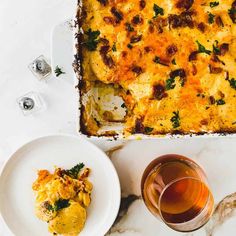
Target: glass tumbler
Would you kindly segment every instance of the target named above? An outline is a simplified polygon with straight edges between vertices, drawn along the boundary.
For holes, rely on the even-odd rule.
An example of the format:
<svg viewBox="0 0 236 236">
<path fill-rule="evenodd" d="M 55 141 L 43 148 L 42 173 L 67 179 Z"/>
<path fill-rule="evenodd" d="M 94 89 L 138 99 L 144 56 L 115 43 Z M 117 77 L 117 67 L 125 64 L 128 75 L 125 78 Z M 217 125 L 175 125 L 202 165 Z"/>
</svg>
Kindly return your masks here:
<svg viewBox="0 0 236 236">
<path fill-rule="evenodd" d="M 150 163 L 145 170 L 142 177 L 141 186 L 142 196 L 146 206 L 152 214 L 159 218 L 168 226 L 176 231 L 185 232 L 190 232 L 198 229 L 208 222 L 214 210 L 214 199 L 208 185 L 206 175 L 200 166 L 189 158 L 183 156 L 172 154 L 161 156 Z"/>
</svg>

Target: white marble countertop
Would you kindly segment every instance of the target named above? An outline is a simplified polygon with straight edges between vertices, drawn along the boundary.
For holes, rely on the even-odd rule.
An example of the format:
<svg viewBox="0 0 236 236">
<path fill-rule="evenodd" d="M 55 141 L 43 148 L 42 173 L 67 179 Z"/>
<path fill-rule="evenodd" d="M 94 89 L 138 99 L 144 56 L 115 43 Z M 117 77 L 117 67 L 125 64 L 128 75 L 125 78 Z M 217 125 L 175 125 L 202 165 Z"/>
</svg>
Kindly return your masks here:
<svg viewBox="0 0 236 236">
<path fill-rule="evenodd" d="M 0 168 L 14 150 L 24 143 L 35 137 L 55 133 L 67 133 L 76 134 L 76 111 L 77 106 L 74 86 L 68 76 L 56 78 L 52 76 L 47 82 L 41 82 L 35 79 L 27 67 L 32 60 L 42 54 L 49 58 L 51 53 L 51 32 L 54 27 L 72 16 L 75 9 L 75 0 L 44 0 L 38 1 L 26 0 L 18 1 L 0 0 L 0 111 Z M 178 153 L 192 158 L 202 165 L 206 172 L 215 198 L 216 204 L 228 195 L 236 192 L 236 138 L 218 137 L 220 138 L 198 138 L 184 139 L 131 141 L 125 144 L 124 148 L 114 153 L 111 157 L 120 177 L 124 197 L 130 196 L 128 200 L 133 199 L 132 203 L 121 212 L 123 216 L 120 220 L 110 231 L 107 235 L 140 236 L 177 236 L 182 234 L 173 231 L 156 219 L 148 212 L 140 198 L 140 180 L 143 170 L 150 161 L 160 155 L 168 153 Z M 30 91 L 35 91 L 41 94 L 47 104 L 47 110 L 31 116 L 23 116 L 16 103 L 16 99 Z M 218 226 L 214 230 L 212 235 L 236 235 L 236 230 L 235 226 L 236 220 L 233 210 L 236 200 L 236 196 L 230 207 L 216 218 Z M 121 143 L 117 142 L 107 142 L 95 140 L 96 144 L 105 151 Z M 206 227 L 188 235 L 210 235 L 210 227 L 215 222 L 211 222 Z M 0 221 L 0 236 L 7 236 L 11 235 L 4 224 Z M 226 215 L 230 217 L 219 227 L 220 223 Z M 122 202 L 127 204 L 127 199 Z"/>
</svg>

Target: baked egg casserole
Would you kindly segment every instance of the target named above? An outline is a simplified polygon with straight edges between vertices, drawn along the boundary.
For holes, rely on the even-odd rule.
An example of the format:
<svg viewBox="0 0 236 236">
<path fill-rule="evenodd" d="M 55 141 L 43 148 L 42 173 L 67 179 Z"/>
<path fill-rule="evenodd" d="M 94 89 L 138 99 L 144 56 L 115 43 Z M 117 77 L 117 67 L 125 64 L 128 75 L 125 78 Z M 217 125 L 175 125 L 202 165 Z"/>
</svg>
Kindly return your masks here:
<svg viewBox="0 0 236 236">
<path fill-rule="evenodd" d="M 48 231 L 54 235 L 77 236 L 82 230 L 86 221 L 86 208 L 91 204 L 91 194 L 93 187 L 92 183 L 88 179 L 90 168 L 84 168 L 84 164 L 82 162 L 69 170 L 65 170 L 57 167 L 52 175 L 48 170 L 39 170 L 37 180 L 33 183 L 32 188 L 36 194 L 35 209 L 35 214 L 39 219 L 48 223 Z"/>
<path fill-rule="evenodd" d="M 79 79 L 80 101 L 81 105 L 80 124 L 81 133 L 94 136 L 114 136 L 121 133 L 126 137 L 135 134 L 156 135 L 177 134 L 236 133 L 236 0 L 221 0 L 217 1 L 207 0 L 128 0 L 87 0 L 79 2 L 77 21 L 78 31 L 76 35 L 77 41 L 77 52 L 74 67 Z"/>
</svg>

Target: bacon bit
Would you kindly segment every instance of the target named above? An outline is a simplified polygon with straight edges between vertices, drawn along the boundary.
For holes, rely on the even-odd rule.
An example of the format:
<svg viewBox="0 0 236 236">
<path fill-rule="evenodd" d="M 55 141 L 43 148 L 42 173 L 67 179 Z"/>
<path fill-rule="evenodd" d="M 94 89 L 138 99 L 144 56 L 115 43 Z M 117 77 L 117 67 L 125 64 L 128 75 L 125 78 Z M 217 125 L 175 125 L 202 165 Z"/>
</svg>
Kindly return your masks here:
<svg viewBox="0 0 236 236">
<path fill-rule="evenodd" d="M 176 5 L 177 8 L 183 8 L 187 10 L 189 10 L 192 6 L 194 2 L 194 0 L 179 0 Z"/>
<path fill-rule="evenodd" d="M 229 73 L 230 72 L 226 71 L 226 75 L 225 80 L 227 80 L 228 82 L 229 78 Z"/>
<path fill-rule="evenodd" d="M 229 11 L 229 15 L 233 23 L 236 23 L 236 0 L 232 3 L 232 7 Z"/>
<path fill-rule="evenodd" d="M 115 64 L 111 56 L 106 54 L 108 53 L 108 52 L 110 48 L 110 46 L 106 45 L 107 46 L 102 46 L 100 49 L 100 54 L 103 60 L 104 64 L 108 66 L 109 68 L 113 68 L 115 65 Z"/>
<path fill-rule="evenodd" d="M 150 46 L 146 46 L 145 48 L 144 46 L 144 50 L 147 54 L 148 53 L 153 50 L 152 49 Z"/>
<path fill-rule="evenodd" d="M 104 6 L 106 6 L 108 4 L 108 0 L 96 0 L 99 2 Z"/>
<path fill-rule="evenodd" d="M 216 103 L 214 102 L 216 102 L 214 97 L 212 96 L 209 97 L 210 103 L 211 105 L 212 103 L 212 105 Z"/>
<path fill-rule="evenodd" d="M 219 16 L 218 15 L 215 19 L 216 24 L 220 27 L 224 27 L 224 24 L 222 18 Z"/>
<path fill-rule="evenodd" d="M 103 18 L 103 19 L 105 23 L 115 25 L 116 23 L 114 18 L 112 17 L 107 16 Z"/>
<path fill-rule="evenodd" d="M 144 131 L 144 125 L 142 124 L 143 120 L 143 117 L 142 119 L 138 118 L 137 120 L 136 118 L 135 125 L 135 133 L 143 133 Z"/>
<path fill-rule="evenodd" d="M 168 46 L 166 50 L 166 52 L 167 56 L 172 57 L 173 56 L 177 53 L 178 49 L 176 45 L 174 44 L 172 44 Z"/>
<path fill-rule="evenodd" d="M 122 50 L 121 55 L 124 59 L 127 55 L 128 54 L 127 51 L 123 51 Z"/>
<path fill-rule="evenodd" d="M 224 43 L 220 45 L 220 55 L 223 56 L 229 51 L 229 44 L 225 43 Z"/>
<path fill-rule="evenodd" d="M 148 29 L 150 33 L 154 33 L 154 26 L 151 22 L 151 24 L 149 24 L 149 28 Z"/>
<path fill-rule="evenodd" d="M 140 6 L 140 10 L 143 10 L 145 8 L 146 4 L 147 3 L 143 0 L 140 0 L 139 4 Z"/>
<path fill-rule="evenodd" d="M 99 40 L 102 44 L 107 45 L 109 45 L 109 40 L 108 40 L 105 38 L 100 38 Z"/>
<path fill-rule="evenodd" d="M 211 58 L 211 61 L 216 62 L 218 62 L 222 64 L 222 65 L 226 65 L 225 64 L 221 59 L 220 61 L 219 57 L 214 54 L 213 54 Z"/>
<path fill-rule="evenodd" d="M 136 43 L 140 41 L 141 41 L 142 37 L 142 35 L 135 35 L 131 37 L 130 43 Z"/>
<path fill-rule="evenodd" d="M 134 16 L 131 22 L 133 22 L 131 23 L 135 25 L 142 24 L 143 24 L 144 21 L 141 15 L 138 15 Z"/>
<path fill-rule="evenodd" d="M 204 119 L 200 121 L 201 125 L 208 125 L 208 120 L 206 119 Z"/>
<path fill-rule="evenodd" d="M 143 73 L 143 69 L 139 66 L 134 66 L 131 68 L 132 72 L 136 73 L 137 75 L 141 75 L 139 74 Z"/>
<path fill-rule="evenodd" d="M 225 96 L 225 94 L 223 92 L 219 91 L 218 92 L 219 96 L 222 98 L 226 97 Z"/>
<path fill-rule="evenodd" d="M 197 25 L 199 26 L 197 26 L 200 31 L 204 33 L 206 28 L 206 27 L 205 23 L 202 22 Z"/>
<path fill-rule="evenodd" d="M 90 173 L 90 169 L 89 168 L 85 168 L 83 172 L 80 174 L 79 178 L 80 180 L 88 177 Z"/>
<path fill-rule="evenodd" d="M 185 78 L 186 76 L 185 70 L 183 69 L 176 69 L 178 70 L 171 71 L 170 76 L 170 78 L 174 78 L 179 76 L 181 78 Z"/>
<path fill-rule="evenodd" d="M 189 56 L 189 61 L 193 61 L 197 60 L 197 57 L 198 51 L 193 51 Z"/>
<path fill-rule="evenodd" d="M 153 90 L 153 95 L 157 100 L 161 100 L 163 98 L 167 97 L 168 95 L 165 91 L 165 87 L 162 85 L 160 84 L 156 84 L 158 85 L 154 85 Z"/>
<path fill-rule="evenodd" d="M 116 7 L 112 7 L 111 9 L 111 13 L 113 14 L 116 19 L 116 22 L 119 23 L 123 20 L 123 13 L 115 8 Z"/>
<path fill-rule="evenodd" d="M 214 67 L 211 65 L 209 65 L 210 73 L 213 74 L 218 74 L 222 72 L 224 70 L 222 68 L 218 67 Z"/>
<path fill-rule="evenodd" d="M 154 20 L 154 24 L 157 28 L 159 33 L 163 33 L 163 28 L 168 25 L 168 19 L 160 17 L 159 17 L 155 19 Z"/>
<path fill-rule="evenodd" d="M 198 72 L 197 69 L 196 65 L 193 64 L 192 66 L 193 66 L 192 74 L 195 76 L 197 73 Z"/>
<path fill-rule="evenodd" d="M 183 12 L 179 15 L 173 14 L 169 15 L 168 19 L 169 21 L 170 26 L 173 28 L 185 27 L 194 28 L 194 24 L 192 18 L 193 12 Z"/>
</svg>

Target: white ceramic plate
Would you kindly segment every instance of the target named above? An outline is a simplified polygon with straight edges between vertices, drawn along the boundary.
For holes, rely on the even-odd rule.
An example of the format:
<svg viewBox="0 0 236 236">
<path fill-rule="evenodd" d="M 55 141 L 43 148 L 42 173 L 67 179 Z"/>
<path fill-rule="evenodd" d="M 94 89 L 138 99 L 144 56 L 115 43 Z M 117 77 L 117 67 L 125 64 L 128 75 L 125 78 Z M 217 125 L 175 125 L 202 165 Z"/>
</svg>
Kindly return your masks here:
<svg viewBox="0 0 236 236">
<path fill-rule="evenodd" d="M 55 166 L 62 167 L 68 169 L 81 162 L 92 170 L 91 174 L 89 178 L 94 185 L 94 189 L 92 193 L 92 202 L 88 210 L 88 217 L 84 229 L 79 236 L 98 236 L 103 235 L 109 230 L 117 215 L 120 203 L 120 183 L 115 169 L 108 157 L 104 153 L 91 143 L 83 139 L 73 136 L 56 135 L 39 138 L 23 146 L 14 153 L 4 167 L 0 179 L 0 211 L 2 216 L 12 233 L 16 236 L 45 236 L 49 235 L 47 228 L 47 223 L 41 221 L 36 218 L 34 214 L 34 201 L 35 197 L 31 188 L 33 181 L 37 178 L 37 169 L 47 169 L 53 171 Z"/>
</svg>

